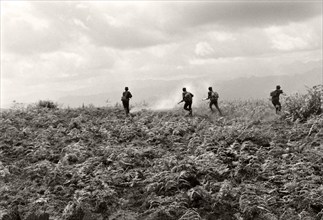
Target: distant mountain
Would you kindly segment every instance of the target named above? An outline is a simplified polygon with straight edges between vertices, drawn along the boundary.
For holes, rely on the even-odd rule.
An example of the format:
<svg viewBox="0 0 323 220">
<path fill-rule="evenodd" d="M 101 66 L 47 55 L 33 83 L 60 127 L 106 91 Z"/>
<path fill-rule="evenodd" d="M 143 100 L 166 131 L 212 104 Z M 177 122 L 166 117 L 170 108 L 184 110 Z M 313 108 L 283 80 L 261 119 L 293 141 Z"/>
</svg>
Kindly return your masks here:
<svg viewBox="0 0 323 220">
<path fill-rule="evenodd" d="M 254 98 L 260 98 L 269 97 L 270 91 L 274 90 L 276 85 L 281 85 L 283 90 L 286 94 L 297 93 L 295 92 L 302 93 L 307 90 L 307 87 L 312 87 L 315 85 L 322 84 L 322 73 L 316 70 L 314 70 L 305 74 L 289 75 L 258 77 L 241 78 L 229 81 L 224 82 L 218 85 L 221 92 L 224 98 L 230 99 L 241 98 L 239 99 Z"/>
<path fill-rule="evenodd" d="M 224 81 L 215 81 L 212 77 L 204 78 L 187 79 L 179 80 L 140 80 L 134 81 L 129 85 L 130 90 L 133 94 L 133 98 L 132 103 L 139 103 L 144 102 L 151 104 L 155 104 L 162 101 L 170 105 L 170 103 L 175 103 L 181 99 L 181 90 L 184 86 L 195 95 L 196 101 L 207 96 L 207 89 L 210 85 L 219 93 L 222 100 L 227 99 L 231 100 L 238 99 L 255 99 L 268 98 L 270 91 L 274 90 L 276 85 L 280 85 L 286 94 L 296 93 L 297 92 L 302 93 L 306 91 L 306 87 L 311 87 L 322 83 L 322 74 L 320 69 L 314 69 L 313 70 L 303 74 L 287 75 L 275 75 L 260 77 L 253 76 L 251 77 L 245 77 Z M 67 96 L 59 98 L 57 101 L 65 106 L 75 107 L 92 104 L 98 106 L 114 105 L 116 103 L 120 103 L 120 100 L 123 89 L 110 88 L 106 93 L 102 93 L 84 96 Z"/>
</svg>

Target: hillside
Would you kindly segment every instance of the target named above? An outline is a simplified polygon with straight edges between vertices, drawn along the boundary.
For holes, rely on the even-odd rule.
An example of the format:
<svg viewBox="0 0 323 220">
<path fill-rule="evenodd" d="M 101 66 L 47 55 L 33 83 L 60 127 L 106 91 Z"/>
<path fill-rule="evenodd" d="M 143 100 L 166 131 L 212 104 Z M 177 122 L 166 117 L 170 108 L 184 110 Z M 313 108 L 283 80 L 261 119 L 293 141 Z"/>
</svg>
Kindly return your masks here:
<svg viewBox="0 0 323 220">
<path fill-rule="evenodd" d="M 0 219 L 14 219 L 113 220 L 182 220 L 205 219 L 236 220 L 261 219 L 268 220 L 323 219 L 323 170 L 321 165 L 323 161 L 323 120 L 322 115 L 310 117 L 305 122 L 293 121 L 288 115 L 276 116 L 270 103 L 262 101 L 238 102 L 223 102 L 221 107 L 226 117 L 211 114 L 206 107 L 194 108 L 194 117 L 186 117 L 181 108 L 168 111 L 139 111 L 126 118 L 122 109 L 116 108 L 97 108 L 91 107 L 72 109 L 51 109 L 31 107 L 27 109 L 14 109 L 2 113 L 0 123 Z"/>
</svg>

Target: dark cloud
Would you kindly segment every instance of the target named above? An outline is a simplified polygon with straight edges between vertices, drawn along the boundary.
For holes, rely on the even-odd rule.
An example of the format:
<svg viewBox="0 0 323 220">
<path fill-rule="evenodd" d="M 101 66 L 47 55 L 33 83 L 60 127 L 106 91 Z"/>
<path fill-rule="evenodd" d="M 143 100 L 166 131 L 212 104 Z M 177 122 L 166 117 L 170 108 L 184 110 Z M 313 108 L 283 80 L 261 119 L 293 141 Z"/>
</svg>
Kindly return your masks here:
<svg viewBox="0 0 323 220">
<path fill-rule="evenodd" d="M 309 18 L 322 14 L 322 2 L 305 2 L 291 1 L 287 2 L 283 1 L 259 1 L 249 2 L 251 1 L 240 2 L 236 1 L 220 2 L 214 1 L 216 2 L 186 2 L 176 3 L 176 7 L 171 7 L 175 16 L 175 21 L 168 21 L 171 23 L 177 22 L 185 26 L 196 26 L 208 24 L 213 24 L 224 25 L 230 27 L 260 27 L 272 25 L 284 25 L 293 22 L 303 21 Z"/>
</svg>

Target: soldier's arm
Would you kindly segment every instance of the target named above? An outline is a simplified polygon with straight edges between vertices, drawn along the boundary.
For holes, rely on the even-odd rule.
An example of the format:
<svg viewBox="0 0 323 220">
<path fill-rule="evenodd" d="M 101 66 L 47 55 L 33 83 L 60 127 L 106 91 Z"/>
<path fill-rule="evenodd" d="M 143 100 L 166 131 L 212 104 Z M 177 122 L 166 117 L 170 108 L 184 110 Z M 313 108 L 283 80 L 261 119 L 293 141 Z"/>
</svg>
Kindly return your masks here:
<svg viewBox="0 0 323 220">
<path fill-rule="evenodd" d="M 185 96 L 184 92 L 182 95 L 182 99 L 178 104 L 182 103 L 183 101 L 184 103 Z"/>
<path fill-rule="evenodd" d="M 184 103 L 185 97 L 185 93 L 182 94 L 182 99 L 178 104 L 182 103 L 183 101 Z"/>
<path fill-rule="evenodd" d="M 203 99 L 204 100 L 209 100 L 211 96 L 210 93 L 208 93 L 208 97 Z"/>
</svg>

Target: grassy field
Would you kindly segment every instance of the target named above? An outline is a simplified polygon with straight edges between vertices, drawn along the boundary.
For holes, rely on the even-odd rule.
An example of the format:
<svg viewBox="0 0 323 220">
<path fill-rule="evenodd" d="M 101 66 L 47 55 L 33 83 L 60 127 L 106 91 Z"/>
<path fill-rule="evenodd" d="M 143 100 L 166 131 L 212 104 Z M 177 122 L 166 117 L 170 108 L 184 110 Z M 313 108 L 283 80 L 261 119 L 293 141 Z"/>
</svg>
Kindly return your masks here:
<svg viewBox="0 0 323 220">
<path fill-rule="evenodd" d="M 276 116 L 270 102 L 261 100 L 222 102 L 220 106 L 225 115 L 221 118 L 217 113 L 211 114 L 206 105 L 195 108 L 192 117 L 187 117 L 182 109 L 162 111 L 143 110 L 133 113 L 131 117 L 126 118 L 121 108 L 100 108 L 90 107 L 71 109 L 52 109 L 36 106 L 25 108 L 16 108 L 2 113 L 0 123 L 0 219 L 45 219 L 84 220 L 96 219 L 153 220 L 233 219 L 238 220 L 259 219 L 268 220 L 323 219 L 323 114 L 305 114 L 303 110 L 297 109 L 295 103 L 301 97 L 290 97 L 284 100 L 286 112 Z"/>
</svg>

